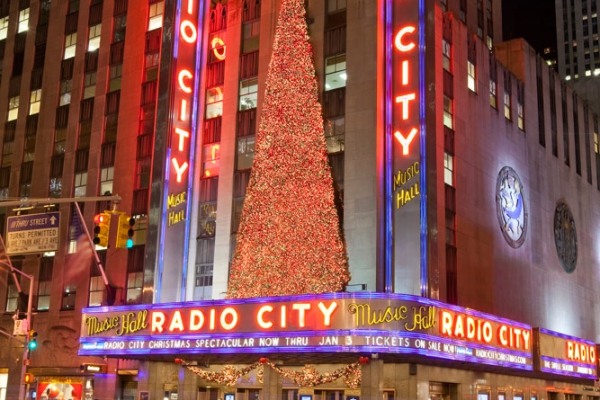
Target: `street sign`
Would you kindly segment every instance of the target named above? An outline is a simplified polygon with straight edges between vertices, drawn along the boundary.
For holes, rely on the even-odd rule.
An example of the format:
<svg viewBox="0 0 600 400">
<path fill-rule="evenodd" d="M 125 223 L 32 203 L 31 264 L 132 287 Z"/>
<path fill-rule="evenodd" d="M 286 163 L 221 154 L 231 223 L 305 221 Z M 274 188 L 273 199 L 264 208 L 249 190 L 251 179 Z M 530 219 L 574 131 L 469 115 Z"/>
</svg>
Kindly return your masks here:
<svg viewBox="0 0 600 400">
<path fill-rule="evenodd" d="M 48 213 L 27 215 L 8 217 L 7 222 L 6 241 L 5 239 L 6 251 L 8 255 L 45 252 L 58 250 L 59 240 L 60 212 L 50 212 Z"/>
</svg>

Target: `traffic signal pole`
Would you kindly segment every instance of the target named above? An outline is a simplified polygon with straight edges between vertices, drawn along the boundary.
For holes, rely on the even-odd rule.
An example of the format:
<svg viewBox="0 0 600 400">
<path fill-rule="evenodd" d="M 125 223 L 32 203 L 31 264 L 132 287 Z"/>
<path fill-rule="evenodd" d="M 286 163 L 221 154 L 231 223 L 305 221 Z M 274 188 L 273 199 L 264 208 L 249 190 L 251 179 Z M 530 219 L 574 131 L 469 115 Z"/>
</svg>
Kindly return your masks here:
<svg viewBox="0 0 600 400">
<path fill-rule="evenodd" d="M 13 275 L 18 274 L 28 279 L 29 279 L 29 289 L 27 309 L 26 315 L 27 331 L 29 331 L 31 327 L 33 294 L 34 276 L 27 274 L 13 266 L 9 258 L 7 257 L 8 262 L 0 261 L 0 265 L 7 266 Z M 29 335 L 25 334 L 25 339 L 22 343 L 24 344 L 24 350 L 21 371 L 19 390 L 19 395 L 18 399 L 26 399 L 26 385 L 24 382 L 24 377 L 27 372 L 27 362 L 29 354 Z M 5 247 L 4 240 L 0 234 L 0 243 L 4 249 Z M 11 338 L 20 342 L 22 342 L 11 335 L 7 335 Z M 14 279 L 18 286 L 19 285 L 18 280 Z M 17 309 L 17 314 L 21 311 Z"/>
<path fill-rule="evenodd" d="M 97 197 L 56 198 L 37 199 L 33 198 L 11 201 L 0 201 L 0 206 L 5 207 L 33 206 L 66 203 L 74 203 L 80 220 L 93 252 L 96 264 L 101 272 L 105 286 L 107 290 L 107 301 L 111 304 L 114 302 L 115 292 L 113 287 L 109 283 L 104 270 L 97 253 L 88 229 L 80 209 L 78 202 L 87 202 L 110 201 L 117 203 L 121 201 L 121 196 L 99 196 Z M 7 256 L 8 262 L 0 262 L 0 265 L 7 266 L 13 275 L 18 274 L 30 280 L 26 317 L 27 323 L 27 331 L 31 330 L 34 276 L 29 275 L 14 267 Z M 25 334 L 24 349 L 19 389 L 19 400 L 26 400 L 26 385 L 24 382 L 24 377 L 27 372 L 27 362 L 29 358 L 29 335 Z M 4 249 L 6 249 L 3 237 L 0 233 L 0 243 Z M 20 294 L 21 292 L 19 282 L 15 279 Z M 9 335 L 10 338 L 22 342 L 13 336 Z"/>
</svg>

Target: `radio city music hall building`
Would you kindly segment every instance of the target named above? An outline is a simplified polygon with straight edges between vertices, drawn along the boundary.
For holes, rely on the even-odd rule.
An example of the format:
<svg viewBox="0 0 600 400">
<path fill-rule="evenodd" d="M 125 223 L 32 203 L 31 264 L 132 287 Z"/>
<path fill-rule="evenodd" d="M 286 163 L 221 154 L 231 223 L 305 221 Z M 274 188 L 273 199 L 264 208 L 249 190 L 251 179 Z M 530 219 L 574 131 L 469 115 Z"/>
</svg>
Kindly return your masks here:
<svg viewBox="0 0 600 400">
<path fill-rule="evenodd" d="M 35 277 L 33 329 L 38 332 L 38 348 L 28 354 L 34 381 L 26 387 L 29 398 L 142 399 L 417 399 L 584 400 L 600 397 L 597 381 L 598 305 L 598 251 L 600 170 L 597 117 L 522 40 L 501 43 L 500 1 L 413 1 L 381 0 L 306 2 L 306 17 L 323 111 L 327 148 L 335 184 L 343 205 L 340 211 L 352 278 L 344 293 L 224 300 L 254 148 L 281 1 L 22 0 L 0 2 L 0 119 L 3 123 L 0 193 L 5 199 L 121 195 L 117 209 L 135 217 L 135 247 L 125 250 L 112 244 L 98 251 L 115 298 L 111 297 L 95 264 L 77 259 L 77 223 L 69 203 L 54 206 L 61 213 L 60 246 L 53 252 L 11 255 L 12 264 Z M 21 380 L 23 348 L 3 335 L 0 339 L 0 398 L 16 398 Z M 11 274 L 0 268 L 2 328 L 9 333 L 20 298 Z M 112 205 L 101 202 L 83 205 L 84 218 L 91 229 L 93 216 Z M 5 206 L 3 221 L 17 212 Z"/>
</svg>

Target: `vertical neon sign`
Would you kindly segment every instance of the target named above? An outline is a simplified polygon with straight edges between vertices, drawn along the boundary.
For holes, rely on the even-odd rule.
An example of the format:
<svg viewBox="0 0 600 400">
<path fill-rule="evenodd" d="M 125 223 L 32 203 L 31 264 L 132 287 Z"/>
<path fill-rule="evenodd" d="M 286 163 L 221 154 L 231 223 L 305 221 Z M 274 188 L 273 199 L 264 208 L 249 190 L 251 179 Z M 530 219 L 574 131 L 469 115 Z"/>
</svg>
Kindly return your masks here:
<svg viewBox="0 0 600 400">
<path fill-rule="evenodd" d="M 173 32 L 173 71 L 171 87 L 171 108 L 165 166 L 165 183 L 162 214 L 161 240 L 159 246 L 158 269 L 158 281 L 155 298 L 156 302 L 184 301 L 187 264 L 187 248 L 189 239 L 191 202 L 189 198 L 193 181 L 197 119 L 199 74 L 202 37 L 201 23 L 204 9 L 204 1 L 192 0 L 178 0 Z"/>
<path fill-rule="evenodd" d="M 386 234 L 385 290 L 389 292 L 398 292 L 424 296 L 427 291 L 427 278 L 425 250 L 426 215 L 425 210 L 425 174 L 423 168 L 425 164 L 425 117 L 424 98 L 425 94 L 424 51 L 425 30 L 424 11 L 424 0 L 413 2 L 397 0 L 386 0 L 385 6 L 386 20 L 386 119 L 385 159 L 386 191 L 385 221 L 391 227 Z"/>
</svg>

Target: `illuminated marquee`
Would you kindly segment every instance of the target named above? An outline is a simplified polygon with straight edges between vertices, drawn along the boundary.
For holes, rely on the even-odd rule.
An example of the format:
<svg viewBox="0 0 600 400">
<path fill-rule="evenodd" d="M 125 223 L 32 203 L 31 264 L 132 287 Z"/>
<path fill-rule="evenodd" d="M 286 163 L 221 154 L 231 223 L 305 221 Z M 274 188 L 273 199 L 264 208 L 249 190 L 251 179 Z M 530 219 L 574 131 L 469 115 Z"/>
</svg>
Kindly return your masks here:
<svg viewBox="0 0 600 400">
<path fill-rule="evenodd" d="M 409 354 L 505 366 L 528 370 L 532 369 L 531 328 L 525 325 L 415 296 L 374 293 L 339 293 L 308 296 L 281 297 L 159 304 L 127 307 L 115 307 L 110 310 L 93 308 L 84 310 L 80 355 L 123 355 L 207 353 L 330 352 L 373 352 Z M 488 325 L 493 333 L 487 338 Z"/>
<path fill-rule="evenodd" d="M 596 346 L 593 342 L 547 330 L 542 328 L 534 329 L 534 333 L 539 343 L 539 349 L 535 357 L 535 364 L 540 371 L 548 373 L 575 377 L 592 379 L 596 379 L 597 375 L 597 353 Z"/>
</svg>

